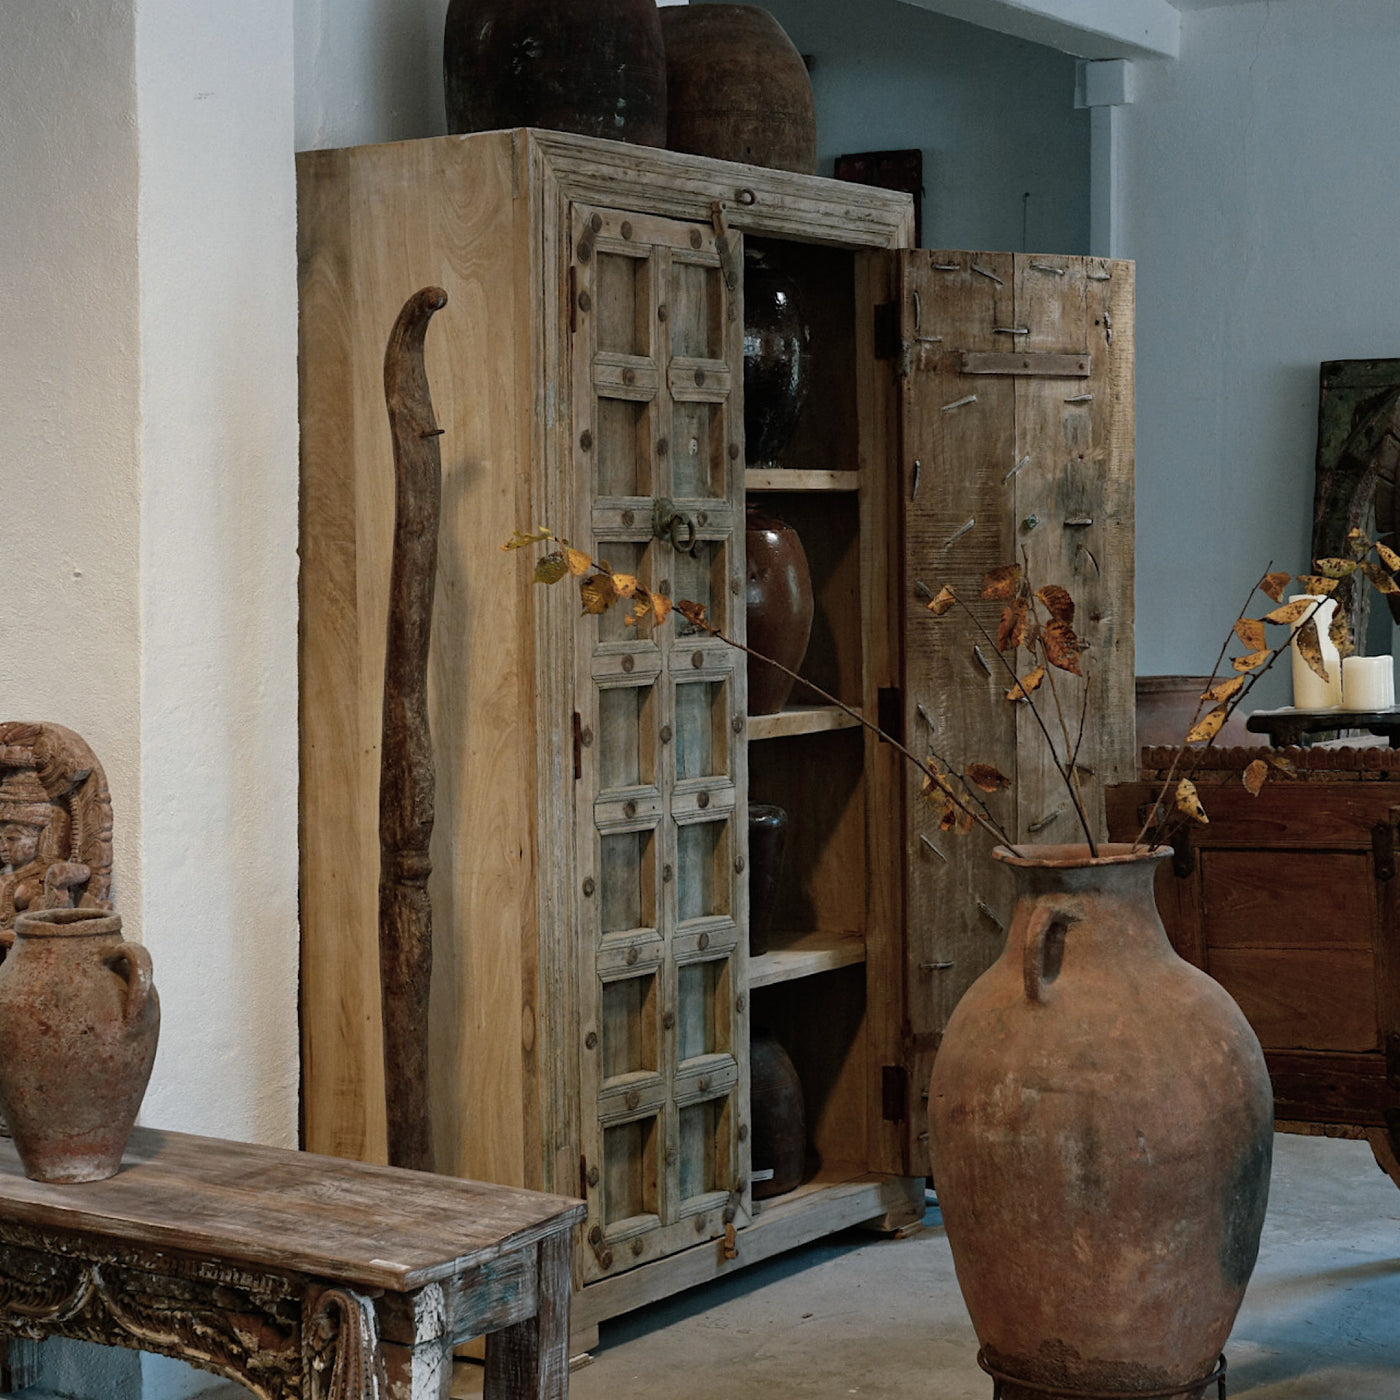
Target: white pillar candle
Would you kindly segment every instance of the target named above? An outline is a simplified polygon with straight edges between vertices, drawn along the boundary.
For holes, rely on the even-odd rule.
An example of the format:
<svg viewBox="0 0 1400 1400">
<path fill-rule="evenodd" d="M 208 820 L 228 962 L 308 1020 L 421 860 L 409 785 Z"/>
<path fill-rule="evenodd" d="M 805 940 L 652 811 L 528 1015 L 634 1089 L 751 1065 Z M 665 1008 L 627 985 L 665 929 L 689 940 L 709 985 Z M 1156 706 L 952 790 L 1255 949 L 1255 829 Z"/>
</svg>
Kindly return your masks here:
<svg viewBox="0 0 1400 1400">
<path fill-rule="evenodd" d="M 1345 659 L 1342 664 L 1343 692 L 1343 708 L 1353 711 L 1376 711 L 1394 707 L 1394 670 L 1392 657 L 1367 657 L 1353 656 Z"/>
<path fill-rule="evenodd" d="M 1339 653 L 1328 635 L 1336 605 L 1331 598 L 1316 598 L 1312 595 L 1295 595 L 1290 597 L 1289 602 L 1317 601 L 1318 606 L 1290 626 L 1295 634 L 1310 616 L 1316 624 L 1320 646 L 1322 664 L 1329 678 L 1325 681 L 1311 669 L 1298 651 L 1295 643 L 1292 651 L 1293 704 L 1296 708 L 1304 710 L 1324 710 L 1338 708 L 1342 705 L 1342 677 Z"/>
</svg>

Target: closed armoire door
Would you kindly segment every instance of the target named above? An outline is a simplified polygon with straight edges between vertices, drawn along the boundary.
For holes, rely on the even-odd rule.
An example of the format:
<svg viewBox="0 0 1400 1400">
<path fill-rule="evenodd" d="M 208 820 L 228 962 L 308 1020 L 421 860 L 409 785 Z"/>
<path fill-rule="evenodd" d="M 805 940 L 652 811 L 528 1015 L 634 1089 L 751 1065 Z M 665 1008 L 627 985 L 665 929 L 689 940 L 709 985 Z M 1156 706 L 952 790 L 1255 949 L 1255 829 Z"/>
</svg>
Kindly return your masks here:
<svg viewBox="0 0 1400 1400">
<path fill-rule="evenodd" d="M 575 825 L 581 913 L 577 934 L 582 1142 L 581 1183 L 589 1204 L 584 1257 L 585 1280 L 605 1278 L 746 1221 L 747 1026 L 744 1018 L 745 676 L 741 654 L 677 614 L 661 624 L 628 622 L 633 607 L 625 596 L 605 612 L 580 611 L 575 643 Z M 742 301 L 729 252 L 706 225 L 574 204 L 570 222 L 571 386 L 574 539 L 627 588 L 630 577 L 656 592 L 701 603 L 714 624 L 742 639 Z"/>
</svg>

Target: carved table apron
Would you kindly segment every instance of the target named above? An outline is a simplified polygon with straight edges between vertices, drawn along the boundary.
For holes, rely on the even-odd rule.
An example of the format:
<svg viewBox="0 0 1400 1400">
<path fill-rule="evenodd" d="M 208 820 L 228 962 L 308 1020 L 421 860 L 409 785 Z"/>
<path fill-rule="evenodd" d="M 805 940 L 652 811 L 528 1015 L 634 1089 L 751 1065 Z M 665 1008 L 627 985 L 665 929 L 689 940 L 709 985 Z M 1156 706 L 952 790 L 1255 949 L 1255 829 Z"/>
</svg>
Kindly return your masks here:
<svg viewBox="0 0 1400 1400">
<path fill-rule="evenodd" d="M 582 1203 L 539 1193 L 241 1143 L 137 1128 L 118 1174 L 107 1181 L 65 1187 L 27 1180 L 9 1140 L 0 1141 L 0 1342 L 58 1335 L 170 1354 L 239 1381 L 264 1400 L 447 1400 L 454 1346 L 485 1333 L 487 1400 L 563 1400 L 567 1392 L 567 1348 L 573 1226 L 584 1214 Z"/>
</svg>

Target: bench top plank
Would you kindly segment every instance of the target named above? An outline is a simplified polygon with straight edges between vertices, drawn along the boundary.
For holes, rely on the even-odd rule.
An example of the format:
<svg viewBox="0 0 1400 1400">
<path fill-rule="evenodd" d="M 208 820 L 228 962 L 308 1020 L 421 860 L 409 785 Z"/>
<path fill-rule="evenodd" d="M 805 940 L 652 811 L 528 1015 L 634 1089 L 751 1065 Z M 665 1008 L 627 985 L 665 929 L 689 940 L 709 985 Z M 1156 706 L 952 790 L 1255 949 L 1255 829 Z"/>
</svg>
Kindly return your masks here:
<svg viewBox="0 0 1400 1400">
<path fill-rule="evenodd" d="M 167 1248 L 233 1263 L 331 1278 L 353 1286 L 410 1292 L 566 1230 L 585 1213 L 582 1202 L 531 1191 L 252 1144 L 140 1128 L 134 1129 L 119 1174 L 103 1182 L 59 1186 L 27 1180 L 11 1141 L 0 1139 L 0 1218 L 134 1244 Z"/>
</svg>

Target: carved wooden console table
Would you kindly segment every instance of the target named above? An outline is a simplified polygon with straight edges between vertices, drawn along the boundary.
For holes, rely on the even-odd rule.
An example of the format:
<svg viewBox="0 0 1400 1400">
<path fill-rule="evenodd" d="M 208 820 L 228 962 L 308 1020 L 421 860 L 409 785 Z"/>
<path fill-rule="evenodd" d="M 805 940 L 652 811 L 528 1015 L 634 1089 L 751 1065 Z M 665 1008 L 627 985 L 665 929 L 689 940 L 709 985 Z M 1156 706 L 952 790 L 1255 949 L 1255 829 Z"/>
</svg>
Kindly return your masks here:
<svg viewBox="0 0 1400 1400">
<path fill-rule="evenodd" d="M 60 1187 L 26 1180 L 9 1140 L 0 1142 L 0 1341 L 64 1336 L 173 1355 L 241 1382 L 262 1400 L 447 1400 L 454 1345 L 486 1334 L 485 1395 L 492 1400 L 563 1400 L 567 1392 L 567 1348 L 573 1228 L 584 1207 L 568 1198 L 246 1144 L 137 1128 L 120 1173 L 106 1182 Z"/>
</svg>

